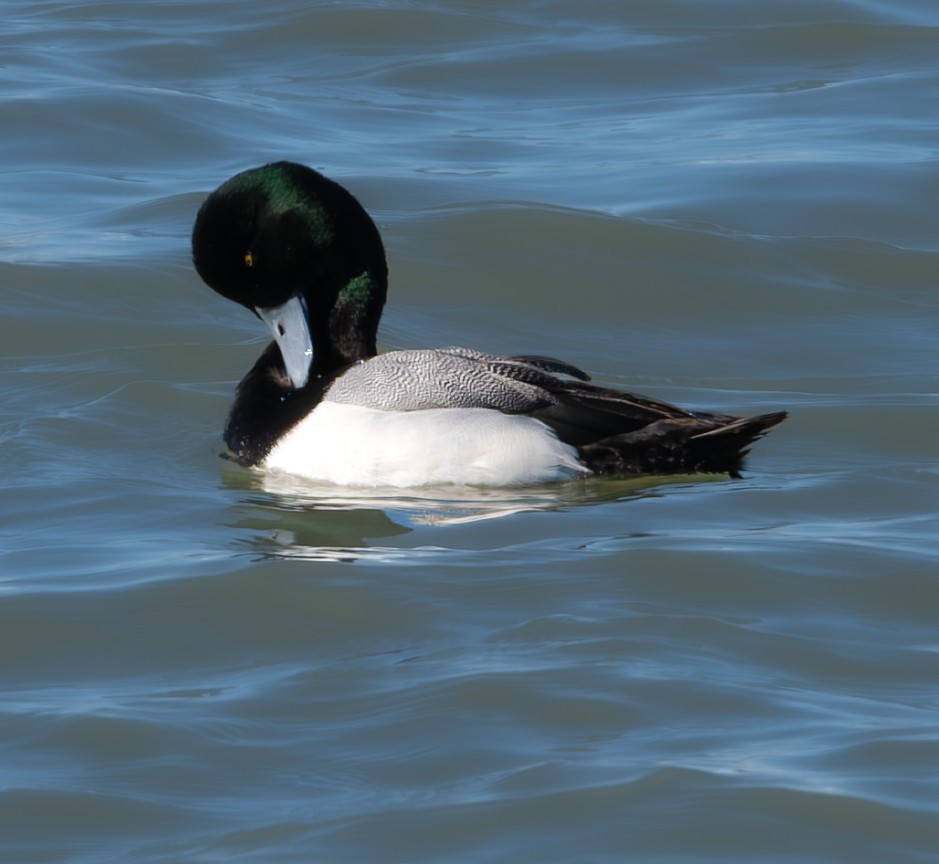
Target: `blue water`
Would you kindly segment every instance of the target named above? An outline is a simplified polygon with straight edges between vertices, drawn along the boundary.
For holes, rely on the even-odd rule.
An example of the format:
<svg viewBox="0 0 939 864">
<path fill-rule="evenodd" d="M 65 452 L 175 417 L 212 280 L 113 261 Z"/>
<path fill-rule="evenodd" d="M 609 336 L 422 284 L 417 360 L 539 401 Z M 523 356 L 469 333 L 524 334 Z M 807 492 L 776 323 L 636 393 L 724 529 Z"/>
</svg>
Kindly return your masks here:
<svg viewBox="0 0 939 864">
<path fill-rule="evenodd" d="M 600 0 L 275 2 L 0 3 L 0 177 L 0 466 L 0 862 L 394 862 L 598 864 L 609 862 L 933 862 L 939 847 L 939 550 L 937 544 L 939 127 L 932 108 L 939 83 L 939 11 L 924 2 L 604 2 Z M 348 186 L 376 218 L 388 248 L 392 287 L 380 337 L 384 348 L 460 344 L 494 352 L 557 355 L 589 371 L 595 381 L 698 407 L 744 414 L 786 408 L 791 418 L 754 447 L 744 480 L 598 481 L 517 491 L 433 490 L 375 499 L 264 481 L 218 458 L 231 390 L 265 344 L 256 320 L 204 287 L 189 264 L 188 234 L 202 198 L 235 171 L 281 157 L 311 164 Z"/>
</svg>

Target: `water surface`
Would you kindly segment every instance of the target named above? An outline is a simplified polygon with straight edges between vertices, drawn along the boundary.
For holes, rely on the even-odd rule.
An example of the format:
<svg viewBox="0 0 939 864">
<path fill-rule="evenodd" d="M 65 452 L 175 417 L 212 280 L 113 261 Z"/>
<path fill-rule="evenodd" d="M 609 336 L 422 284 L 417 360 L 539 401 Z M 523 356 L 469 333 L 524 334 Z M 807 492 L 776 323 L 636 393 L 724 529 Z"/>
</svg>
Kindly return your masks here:
<svg viewBox="0 0 939 864">
<path fill-rule="evenodd" d="M 0 680 L 3 726 L 0 790 L 0 857 L 11 862 L 686 862 L 927 862 L 939 847 L 937 455 L 937 126 L 934 115 L 939 19 L 931 2 L 823 2 L 331 2 L 73 4 L 2 2 L 0 174 L 0 393 Z M 755 447 L 744 480 L 604 481 L 516 491 L 437 490 L 373 498 L 267 484 L 218 457 L 231 389 L 264 346 L 256 320 L 202 286 L 189 264 L 188 231 L 204 195 L 237 170 L 280 157 L 306 162 L 347 185 L 374 215 L 386 240 L 393 284 L 380 338 L 384 348 L 461 344 L 492 352 L 554 354 L 588 370 L 595 380 L 693 406 L 745 414 L 787 408 L 792 417 Z"/>
</svg>

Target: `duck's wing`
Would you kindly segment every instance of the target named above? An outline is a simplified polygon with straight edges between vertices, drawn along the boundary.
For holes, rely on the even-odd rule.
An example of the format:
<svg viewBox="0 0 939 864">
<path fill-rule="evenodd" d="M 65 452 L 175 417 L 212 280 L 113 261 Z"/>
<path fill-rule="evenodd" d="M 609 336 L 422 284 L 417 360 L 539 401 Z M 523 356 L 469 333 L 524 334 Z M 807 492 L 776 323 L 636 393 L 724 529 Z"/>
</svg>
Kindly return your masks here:
<svg viewBox="0 0 939 864">
<path fill-rule="evenodd" d="M 695 418 L 708 421 L 703 429 L 736 419 L 720 415 L 696 414 L 642 395 L 591 385 L 585 372 L 563 361 L 544 356 L 498 356 L 456 347 L 433 349 L 419 349 L 388 352 L 349 367 L 326 390 L 325 400 L 379 409 L 409 411 L 436 408 L 489 408 L 508 413 L 532 414 L 557 430 L 560 438 L 578 447 L 615 434 L 633 431 L 662 419 Z"/>
<path fill-rule="evenodd" d="M 786 418 L 787 412 L 776 412 L 742 419 L 726 414 L 691 411 L 637 394 L 601 388 L 579 382 L 560 381 L 560 389 L 553 392 L 556 402 L 534 410 L 532 414 L 553 428 L 560 439 L 577 447 L 584 462 L 594 473 L 615 475 L 725 473 L 738 478 L 750 444 Z"/>
<path fill-rule="evenodd" d="M 551 403 L 535 409 L 532 414 L 555 429 L 560 438 L 576 446 L 592 443 L 610 436 L 635 431 L 662 420 L 676 419 L 704 421 L 710 429 L 716 421 L 729 421 L 736 418 L 687 411 L 671 404 L 635 393 L 599 387 L 578 381 L 557 380 L 549 392 L 554 399 Z"/>
</svg>

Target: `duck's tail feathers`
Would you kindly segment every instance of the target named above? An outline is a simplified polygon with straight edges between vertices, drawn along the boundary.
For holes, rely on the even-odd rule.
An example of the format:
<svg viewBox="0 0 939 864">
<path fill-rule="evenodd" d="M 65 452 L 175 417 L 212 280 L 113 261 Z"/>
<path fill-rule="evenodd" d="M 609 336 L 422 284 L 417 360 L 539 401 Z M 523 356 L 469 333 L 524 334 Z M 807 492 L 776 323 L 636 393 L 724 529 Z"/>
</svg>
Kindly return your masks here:
<svg viewBox="0 0 939 864">
<path fill-rule="evenodd" d="M 724 473 L 739 479 L 744 459 L 749 452 L 749 445 L 786 418 L 788 412 L 775 412 L 741 419 L 703 415 L 662 419 L 637 430 L 612 436 L 580 448 L 581 457 L 593 472 L 608 475 Z"/>
</svg>

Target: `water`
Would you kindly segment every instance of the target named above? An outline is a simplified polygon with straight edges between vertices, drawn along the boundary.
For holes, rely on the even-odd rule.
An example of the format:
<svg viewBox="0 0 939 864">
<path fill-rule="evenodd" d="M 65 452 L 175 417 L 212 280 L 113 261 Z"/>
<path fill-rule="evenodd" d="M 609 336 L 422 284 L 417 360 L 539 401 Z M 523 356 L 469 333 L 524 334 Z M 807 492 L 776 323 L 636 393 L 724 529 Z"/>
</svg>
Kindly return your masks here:
<svg viewBox="0 0 939 864">
<path fill-rule="evenodd" d="M 927 862 L 939 847 L 937 475 L 937 120 L 939 21 L 933 2 L 429 2 L 1 3 L 0 391 L 0 688 L 0 860 L 12 862 L 664 862 Z M 460 344 L 498 352 L 555 354 L 589 370 L 596 380 L 695 406 L 742 413 L 788 408 L 792 417 L 755 447 L 745 480 L 594 481 L 550 489 L 363 499 L 262 482 L 218 458 L 230 391 L 264 344 L 256 321 L 200 284 L 188 261 L 188 230 L 203 195 L 237 170 L 278 157 L 310 163 L 349 186 L 378 220 L 388 248 L 393 288 L 380 339 L 385 347 Z"/>
</svg>

